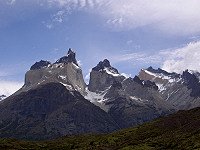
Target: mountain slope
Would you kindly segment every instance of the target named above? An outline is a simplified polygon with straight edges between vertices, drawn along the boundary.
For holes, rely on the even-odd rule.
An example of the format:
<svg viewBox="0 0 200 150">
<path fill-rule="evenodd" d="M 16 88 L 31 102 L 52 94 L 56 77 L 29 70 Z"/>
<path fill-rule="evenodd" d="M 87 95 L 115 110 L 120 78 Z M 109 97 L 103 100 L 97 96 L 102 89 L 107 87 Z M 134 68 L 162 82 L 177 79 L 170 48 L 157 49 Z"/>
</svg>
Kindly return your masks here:
<svg viewBox="0 0 200 150">
<path fill-rule="evenodd" d="M 159 88 L 159 90 L 163 99 L 170 103 L 175 107 L 180 110 L 195 108 L 200 106 L 200 83 L 199 73 L 197 72 L 186 70 L 181 74 L 173 73 L 169 73 L 161 69 L 154 69 L 150 67 L 146 69 L 142 69 L 139 74 L 139 78 L 143 80 L 149 80 L 156 83 L 156 84 Z"/>
<path fill-rule="evenodd" d="M 45 149 L 75 149 L 79 150 L 86 149 L 91 150 L 89 149 L 104 150 L 102 149 L 113 150 L 118 149 L 125 150 L 123 149 L 140 150 L 144 149 L 147 150 L 153 150 L 172 149 L 176 150 L 178 149 L 187 150 L 196 149 L 200 149 L 200 108 L 195 108 L 195 109 L 184 111 L 180 111 L 175 114 L 170 115 L 166 117 L 160 118 L 148 123 L 141 125 L 137 127 L 123 130 L 109 134 L 101 135 L 84 135 L 64 137 L 53 141 L 31 142 L 27 142 L 15 140 L 7 139 L 0 139 L 0 148 L 9 149 L 20 149 L 24 148 Z"/>
<path fill-rule="evenodd" d="M 8 98 L 0 104 L 0 137 L 4 137 L 24 139 L 33 139 L 37 140 L 46 139 L 50 139 L 66 135 L 86 133 L 103 133 L 113 131 L 119 128 L 110 116 L 98 107 L 94 105 L 84 98 L 79 92 L 75 91 L 70 91 L 66 89 L 66 87 L 59 83 L 49 83 L 40 86 L 36 89 L 30 90 L 28 92 L 24 92 L 16 96 L 12 96 Z"/>
</svg>

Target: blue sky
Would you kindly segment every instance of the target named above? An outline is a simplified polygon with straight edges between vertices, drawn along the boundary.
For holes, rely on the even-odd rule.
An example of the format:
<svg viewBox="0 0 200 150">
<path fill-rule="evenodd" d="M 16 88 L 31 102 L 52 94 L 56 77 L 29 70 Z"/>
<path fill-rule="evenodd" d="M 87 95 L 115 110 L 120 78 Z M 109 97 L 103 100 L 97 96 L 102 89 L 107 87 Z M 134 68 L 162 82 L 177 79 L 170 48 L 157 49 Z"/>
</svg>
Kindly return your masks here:
<svg viewBox="0 0 200 150">
<path fill-rule="evenodd" d="M 95 66 L 101 59 L 108 58 L 111 62 L 121 73 L 125 73 L 133 76 L 137 74 L 140 69 L 150 66 L 163 68 L 169 71 L 181 72 L 185 69 L 200 70 L 200 8 L 200 0 L 112 0 L 33 0 L 29 1 L 25 0 L 0 0 L 0 94 L 3 93 L 9 94 L 19 88 L 23 83 L 25 71 L 29 70 L 30 66 L 41 59 L 54 61 L 66 54 L 68 48 L 74 49 L 77 54 L 77 58 L 81 63 L 84 75 L 85 77 L 91 68 Z"/>
</svg>

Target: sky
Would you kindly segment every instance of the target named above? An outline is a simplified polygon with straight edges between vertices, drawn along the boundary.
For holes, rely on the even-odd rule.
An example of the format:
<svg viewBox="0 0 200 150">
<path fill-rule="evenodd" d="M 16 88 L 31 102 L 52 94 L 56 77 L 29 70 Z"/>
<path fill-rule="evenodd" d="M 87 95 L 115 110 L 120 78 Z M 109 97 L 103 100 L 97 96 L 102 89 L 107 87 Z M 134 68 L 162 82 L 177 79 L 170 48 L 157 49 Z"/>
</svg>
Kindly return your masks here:
<svg viewBox="0 0 200 150">
<path fill-rule="evenodd" d="M 200 0 L 111 0 L 0 0 L 0 94 L 10 95 L 23 85 L 25 72 L 29 70 L 30 66 L 37 61 L 46 60 L 53 62 L 66 54 L 68 49 L 71 48 L 75 50 L 77 55 L 77 59 L 80 63 L 83 71 L 84 76 L 88 81 L 88 73 L 98 62 L 106 58 L 110 60 L 111 64 L 118 69 L 120 73 L 133 77 L 138 74 L 141 68 L 146 68 L 150 66 L 156 68 L 160 67 L 170 72 L 175 72 L 180 73 L 186 69 L 200 71 Z"/>
</svg>

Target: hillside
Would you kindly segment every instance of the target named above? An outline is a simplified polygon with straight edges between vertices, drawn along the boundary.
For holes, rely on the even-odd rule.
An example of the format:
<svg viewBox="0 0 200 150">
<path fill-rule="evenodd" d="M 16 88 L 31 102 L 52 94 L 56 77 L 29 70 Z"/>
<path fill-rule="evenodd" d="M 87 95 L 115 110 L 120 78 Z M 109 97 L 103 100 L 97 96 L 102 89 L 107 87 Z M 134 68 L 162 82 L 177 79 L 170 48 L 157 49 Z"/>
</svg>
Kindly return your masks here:
<svg viewBox="0 0 200 150">
<path fill-rule="evenodd" d="M 153 121 L 134 128 L 130 128 L 109 134 L 95 135 L 86 135 L 72 136 L 60 138 L 56 140 L 39 142 L 21 141 L 10 139 L 0 139 L 0 149 L 30 149 L 28 148 L 35 149 L 97 149 L 101 150 L 106 149 L 110 150 L 121 149 L 125 150 L 132 149 L 193 149 L 199 149 L 200 147 L 200 108 L 196 108 L 191 110 L 185 111 L 180 111 L 175 114 L 165 117 L 157 119 Z"/>
</svg>

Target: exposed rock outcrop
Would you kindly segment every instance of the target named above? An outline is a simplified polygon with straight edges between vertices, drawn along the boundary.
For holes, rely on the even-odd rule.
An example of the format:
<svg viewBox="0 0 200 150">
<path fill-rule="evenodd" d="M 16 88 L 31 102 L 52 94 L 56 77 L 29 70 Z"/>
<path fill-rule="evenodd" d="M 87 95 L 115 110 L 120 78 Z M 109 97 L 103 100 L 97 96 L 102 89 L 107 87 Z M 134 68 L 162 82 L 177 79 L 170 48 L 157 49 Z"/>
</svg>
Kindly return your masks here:
<svg viewBox="0 0 200 150">
<path fill-rule="evenodd" d="M 37 88 L 38 85 L 44 84 L 52 82 L 59 83 L 63 83 L 61 84 L 65 85 L 68 90 L 76 90 L 80 92 L 80 93 L 84 95 L 86 85 L 84 81 L 81 68 L 78 65 L 75 56 L 75 52 L 73 52 L 70 48 L 67 55 L 61 58 L 53 64 L 49 64 L 51 63 L 46 61 L 41 61 L 34 64 L 31 68 L 32 69 L 28 71 L 25 76 L 25 83 L 23 87 L 18 93 L 25 91 L 27 91 L 34 88 Z"/>
<path fill-rule="evenodd" d="M 30 70 L 34 70 L 39 69 L 46 67 L 48 67 L 48 65 L 52 64 L 48 61 L 40 60 L 42 61 L 37 62 L 33 65 L 31 66 Z"/>
<path fill-rule="evenodd" d="M 98 92 L 103 91 L 111 86 L 115 81 L 119 81 L 120 82 L 124 80 L 125 78 L 124 76 L 120 75 L 117 69 L 111 66 L 109 61 L 106 58 L 104 61 L 100 61 L 97 66 L 93 68 L 90 74 L 90 79 L 88 87 L 89 90 L 93 92 Z"/>
</svg>

